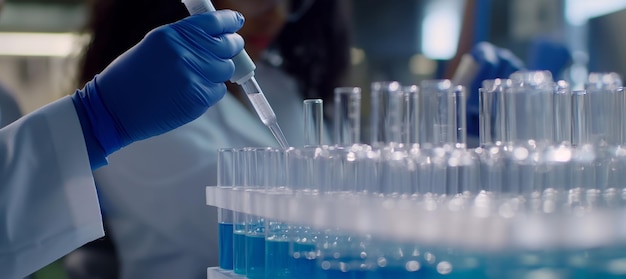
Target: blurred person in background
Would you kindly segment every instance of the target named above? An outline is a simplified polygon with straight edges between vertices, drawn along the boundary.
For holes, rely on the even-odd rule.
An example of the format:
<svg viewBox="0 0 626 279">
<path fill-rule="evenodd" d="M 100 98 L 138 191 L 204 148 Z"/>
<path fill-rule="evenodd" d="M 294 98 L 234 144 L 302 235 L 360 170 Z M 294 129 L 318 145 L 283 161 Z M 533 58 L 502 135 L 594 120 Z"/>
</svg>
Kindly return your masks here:
<svg viewBox="0 0 626 279">
<path fill-rule="evenodd" d="M 215 208 L 207 207 L 205 199 L 205 187 L 216 184 L 217 148 L 256 146 L 277 146 L 275 139 L 253 110 L 243 92 L 234 84 L 226 84 L 230 93 L 198 119 L 169 133 L 130 146 L 110 157 L 109 165 L 94 173 L 102 204 L 108 239 L 102 239 L 85 246 L 66 257 L 65 262 L 70 278 L 94 278 L 103 270 L 110 270 L 104 274 L 110 275 L 119 261 L 119 278 L 206 278 L 206 268 L 218 265 L 217 213 Z M 241 12 L 246 19 L 245 25 L 238 33 L 244 38 L 246 50 L 257 65 L 256 78 L 277 116 L 278 121 L 289 143 L 293 146 L 303 146 L 302 101 L 306 98 L 323 98 L 327 104 L 331 102 L 334 88 L 340 86 L 349 69 L 350 18 L 346 1 L 328 0 L 216 0 L 212 2 L 217 9 L 230 9 Z M 80 78 L 82 83 L 143 37 L 152 28 L 187 16 L 188 12 L 180 1 L 162 0 L 100 0 L 92 7 L 89 28 L 93 38 L 85 53 Z"/>
<path fill-rule="evenodd" d="M 0 84 L 0 128 L 1 128 L 13 122 L 21 117 L 22 113 L 18 103 L 15 97 L 6 89 Z"/>
<path fill-rule="evenodd" d="M 22 113 L 18 103 L 15 97 L 5 88 L 0 84 L 0 128 L 1 128 L 11 123 L 21 117 Z M 0 13 L 1 13 L 4 1 L 5 0 L 0 0 Z"/>
</svg>

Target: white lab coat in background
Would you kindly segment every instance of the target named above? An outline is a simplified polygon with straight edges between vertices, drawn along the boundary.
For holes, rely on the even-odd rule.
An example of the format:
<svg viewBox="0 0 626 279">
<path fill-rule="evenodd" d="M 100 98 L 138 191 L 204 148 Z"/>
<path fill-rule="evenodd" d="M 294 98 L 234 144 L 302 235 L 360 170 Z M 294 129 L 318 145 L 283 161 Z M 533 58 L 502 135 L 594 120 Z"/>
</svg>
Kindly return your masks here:
<svg viewBox="0 0 626 279">
<path fill-rule="evenodd" d="M 227 147 L 250 147 L 277 146 L 277 142 L 255 114 L 239 102 L 231 94 L 227 95 L 198 119 L 166 134 L 133 144 L 109 157 L 109 165 L 96 171 L 95 176 L 105 215 L 110 227 L 107 233 L 112 238 L 120 257 L 121 279 L 149 278 L 153 279 L 166 278 L 206 278 L 206 267 L 218 266 L 217 225 L 216 209 L 206 205 L 205 186 L 216 185 L 217 161 L 217 149 Z M 258 65 L 256 77 L 276 115 L 290 146 L 303 146 L 302 96 L 298 94 L 294 80 L 279 70 L 268 66 Z"/>
<path fill-rule="evenodd" d="M 79 247 L 104 235 L 99 206 L 89 161 L 80 124 L 70 97 L 65 97 L 49 105 L 18 120 L 0 131 L 0 217 L 0 278 L 23 278 Z"/>
</svg>

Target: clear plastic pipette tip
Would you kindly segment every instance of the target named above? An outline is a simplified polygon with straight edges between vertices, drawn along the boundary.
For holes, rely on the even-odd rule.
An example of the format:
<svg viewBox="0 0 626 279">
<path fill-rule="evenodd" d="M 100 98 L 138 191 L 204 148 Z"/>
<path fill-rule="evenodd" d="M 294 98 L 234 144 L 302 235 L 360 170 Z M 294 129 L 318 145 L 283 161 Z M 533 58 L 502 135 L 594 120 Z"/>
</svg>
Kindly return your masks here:
<svg viewBox="0 0 626 279">
<path fill-rule="evenodd" d="M 283 133 L 277 122 L 272 122 L 274 123 L 269 123 L 267 126 L 270 130 L 278 142 L 281 148 L 284 149 L 290 148 Z"/>
<path fill-rule="evenodd" d="M 241 84 L 242 87 L 260 119 L 270 130 L 282 148 L 286 150 L 289 146 L 283 133 L 278 124 L 276 116 L 264 95 L 254 76 L 253 76 Z"/>
</svg>

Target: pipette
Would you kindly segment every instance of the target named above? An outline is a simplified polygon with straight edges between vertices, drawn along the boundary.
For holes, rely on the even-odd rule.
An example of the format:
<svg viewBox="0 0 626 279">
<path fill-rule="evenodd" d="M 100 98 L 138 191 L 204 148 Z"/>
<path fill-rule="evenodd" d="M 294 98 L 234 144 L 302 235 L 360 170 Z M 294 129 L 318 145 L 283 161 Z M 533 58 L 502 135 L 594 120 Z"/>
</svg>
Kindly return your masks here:
<svg viewBox="0 0 626 279">
<path fill-rule="evenodd" d="M 241 86 L 263 124 L 268 127 L 282 148 L 287 149 L 289 146 L 283 133 L 278 124 L 276 116 L 264 95 L 254 76 L 256 67 L 254 63 L 245 50 L 242 50 L 239 54 L 232 58 L 235 65 L 235 71 L 230 81 Z M 182 1 L 191 15 L 213 11 L 215 11 L 213 4 L 208 0 L 182 0 Z"/>
</svg>

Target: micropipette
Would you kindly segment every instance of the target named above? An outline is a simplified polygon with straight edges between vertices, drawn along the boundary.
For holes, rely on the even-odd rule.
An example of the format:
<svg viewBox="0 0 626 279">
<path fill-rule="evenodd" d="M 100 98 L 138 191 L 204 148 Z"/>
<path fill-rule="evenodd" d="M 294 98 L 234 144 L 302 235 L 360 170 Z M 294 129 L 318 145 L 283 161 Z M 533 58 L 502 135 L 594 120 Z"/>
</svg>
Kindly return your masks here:
<svg viewBox="0 0 626 279">
<path fill-rule="evenodd" d="M 278 124 L 276 116 L 264 95 L 254 76 L 256 67 L 254 63 L 244 49 L 240 53 L 232 58 L 235 67 L 235 71 L 230 81 L 241 86 L 263 124 L 268 127 L 282 148 L 287 149 L 289 146 L 283 133 Z M 215 11 L 213 4 L 208 0 L 182 0 L 182 1 L 191 15 L 207 12 Z"/>
</svg>

